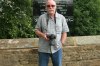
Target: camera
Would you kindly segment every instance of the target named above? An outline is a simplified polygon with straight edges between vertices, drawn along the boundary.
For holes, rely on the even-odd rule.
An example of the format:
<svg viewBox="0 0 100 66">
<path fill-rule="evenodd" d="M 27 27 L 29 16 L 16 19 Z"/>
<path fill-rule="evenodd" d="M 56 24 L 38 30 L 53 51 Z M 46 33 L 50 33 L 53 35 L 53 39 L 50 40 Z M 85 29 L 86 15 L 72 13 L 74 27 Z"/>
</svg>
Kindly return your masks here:
<svg viewBox="0 0 100 66">
<path fill-rule="evenodd" d="M 50 43 L 49 44 L 50 46 L 54 46 L 56 44 L 56 40 L 54 39 L 56 39 L 56 35 L 54 34 L 47 34 L 47 38 L 49 38 Z"/>
</svg>

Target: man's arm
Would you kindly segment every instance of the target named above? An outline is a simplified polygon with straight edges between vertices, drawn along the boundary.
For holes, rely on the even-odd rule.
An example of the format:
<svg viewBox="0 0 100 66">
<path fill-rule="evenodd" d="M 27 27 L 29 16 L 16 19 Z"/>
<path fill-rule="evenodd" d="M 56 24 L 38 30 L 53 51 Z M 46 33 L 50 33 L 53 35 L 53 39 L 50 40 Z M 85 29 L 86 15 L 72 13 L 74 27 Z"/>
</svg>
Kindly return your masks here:
<svg viewBox="0 0 100 66">
<path fill-rule="evenodd" d="M 61 40 L 62 44 L 64 44 L 67 38 L 67 32 L 69 32 L 69 29 L 67 24 L 66 19 L 64 16 L 62 19 L 63 24 L 62 22 L 62 31 Z"/>
<path fill-rule="evenodd" d="M 67 37 L 67 33 L 65 32 L 63 32 L 61 36 L 61 43 L 64 44 Z"/>
<path fill-rule="evenodd" d="M 47 35 L 43 33 L 38 29 L 35 30 L 36 35 L 38 35 L 40 37 L 45 38 L 43 39 L 48 40 L 47 36 L 45 36 Z"/>
</svg>

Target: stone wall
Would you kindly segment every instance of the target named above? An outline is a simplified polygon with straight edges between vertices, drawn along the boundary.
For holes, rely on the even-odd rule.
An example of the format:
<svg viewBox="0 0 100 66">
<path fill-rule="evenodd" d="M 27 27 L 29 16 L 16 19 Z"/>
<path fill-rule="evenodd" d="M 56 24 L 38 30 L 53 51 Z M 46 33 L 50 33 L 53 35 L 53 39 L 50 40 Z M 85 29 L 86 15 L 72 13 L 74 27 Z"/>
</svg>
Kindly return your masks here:
<svg viewBox="0 0 100 66">
<path fill-rule="evenodd" d="M 72 37 L 68 37 L 65 43 L 65 46 L 63 46 L 63 66 L 100 66 L 100 35 L 96 35 L 98 36 L 80 36 Z M 21 38 L 23 39 L 19 38 L 21 39 L 0 39 L 0 66 L 38 66 L 38 51 L 37 53 L 38 45 L 38 38 Z M 49 63 L 49 66 L 52 66 L 51 60 Z"/>
</svg>

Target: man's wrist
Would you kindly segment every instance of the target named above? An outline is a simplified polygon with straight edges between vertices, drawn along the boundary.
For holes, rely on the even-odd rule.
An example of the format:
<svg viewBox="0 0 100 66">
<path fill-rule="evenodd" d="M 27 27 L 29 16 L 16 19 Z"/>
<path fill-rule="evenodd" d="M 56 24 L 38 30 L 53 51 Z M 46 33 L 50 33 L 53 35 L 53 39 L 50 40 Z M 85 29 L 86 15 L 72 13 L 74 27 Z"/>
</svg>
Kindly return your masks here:
<svg viewBox="0 0 100 66">
<path fill-rule="evenodd" d="M 41 36 L 44 38 L 46 38 L 46 35 L 44 34 Z"/>
<path fill-rule="evenodd" d="M 62 44 L 65 44 L 63 43 L 65 42 L 61 41 Z"/>
<path fill-rule="evenodd" d="M 62 40 L 61 43 L 62 44 L 63 44 Z"/>
<path fill-rule="evenodd" d="M 46 34 L 44 34 L 44 38 L 46 38 Z"/>
</svg>

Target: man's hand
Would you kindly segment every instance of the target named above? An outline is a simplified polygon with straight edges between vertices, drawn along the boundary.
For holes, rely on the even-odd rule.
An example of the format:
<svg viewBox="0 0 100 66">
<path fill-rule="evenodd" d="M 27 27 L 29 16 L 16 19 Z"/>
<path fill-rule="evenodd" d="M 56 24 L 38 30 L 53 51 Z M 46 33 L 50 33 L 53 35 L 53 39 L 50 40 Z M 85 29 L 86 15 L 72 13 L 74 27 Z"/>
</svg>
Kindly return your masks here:
<svg viewBox="0 0 100 66">
<path fill-rule="evenodd" d="M 46 34 L 45 33 L 43 37 L 47 42 L 49 39 L 49 37 L 48 39 Z"/>
<path fill-rule="evenodd" d="M 38 36 L 44 38 L 47 42 L 49 40 L 46 35 L 47 34 L 42 32 L 38 29 L 36 29 L 35 32 Z"/>
</svg>

